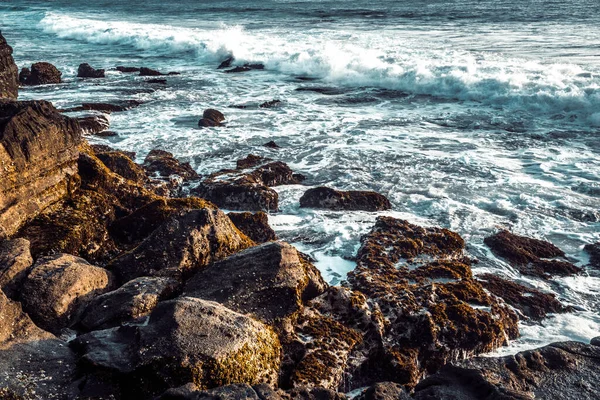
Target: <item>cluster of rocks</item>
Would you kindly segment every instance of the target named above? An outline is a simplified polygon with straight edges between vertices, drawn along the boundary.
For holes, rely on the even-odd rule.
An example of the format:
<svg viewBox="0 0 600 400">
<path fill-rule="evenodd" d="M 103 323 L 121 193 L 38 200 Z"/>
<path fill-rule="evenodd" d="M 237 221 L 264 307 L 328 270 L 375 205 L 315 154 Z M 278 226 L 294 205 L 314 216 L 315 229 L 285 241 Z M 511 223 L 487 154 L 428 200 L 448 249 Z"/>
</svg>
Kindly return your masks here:
<svg viewBox="0 0 600 400">
<path fill-rule="evenodd" d="M 463 238 L 448 229 L 422 227 L 389 217 L 379 217 L 371 232 L 364 237 L 357 255 L 357 266 L 342 286 L 328 286 L 308 257 L 276 237 L 263 210 L 278 209 L 276 186 L 301 183 L 305 178 L 281 162 L 253 155 L 237 161 L 235 169 L 220 171 L 201 181 L 190 197 L 181 197 L 183 185 L 202 180 L 192 167 L 160 149 L 149 153 L 142 164 L 135 164 L 135 154 L 87 143 L 82 137 L 82 122 L 63 115 L 46 101 L 17 102 L 16 68 L 4 39 L 0 37 L 0 219 L 0 399 L 346 399 L 345 393 L 362 387 L 358 399 L 455 399 L 597 398 L 595 384 L 600 363 L 600 338 L 589 344 L 567 342 L 506 357 L 472 357 L 496 349 L 518 335 L 519 318 L 543 319 L 547 313 L 572 312 L 551 295 L 491 275 L 473 276 Z M 517 269 L 542 278 L 579 272 L 551 243 L 501 232 L 485 240 L 493 251 Z M 306 207 L 377 211 L 391 208 L 388 200 L 375 193 L 318 188 L 307 191 L 300 203 Z M 597 261 L 597 245 L 589 248 L 592 263 Z M 217 207 L 246 211 L 226 214 Z"/>
</svg>

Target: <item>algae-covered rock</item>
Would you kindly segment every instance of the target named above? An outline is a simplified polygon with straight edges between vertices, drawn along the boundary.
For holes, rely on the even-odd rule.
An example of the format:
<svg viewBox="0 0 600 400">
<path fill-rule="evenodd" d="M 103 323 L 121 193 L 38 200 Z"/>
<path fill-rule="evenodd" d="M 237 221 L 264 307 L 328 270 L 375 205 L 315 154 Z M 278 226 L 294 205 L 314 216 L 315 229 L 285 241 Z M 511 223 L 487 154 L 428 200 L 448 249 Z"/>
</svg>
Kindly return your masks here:
<svg viewBox="0 0 600 400">
<path fill-rule="evenodd" d="M 20 239 L 8 240 L 0 242 L 0 288 L 9 298 L 16 298 L 19 292 L 21 286 L 27 275 L 29 269 L 32 265 L 33 261 L 30 250 L 30 243 L 27 239 L 18 238 Z"/>
</svg>

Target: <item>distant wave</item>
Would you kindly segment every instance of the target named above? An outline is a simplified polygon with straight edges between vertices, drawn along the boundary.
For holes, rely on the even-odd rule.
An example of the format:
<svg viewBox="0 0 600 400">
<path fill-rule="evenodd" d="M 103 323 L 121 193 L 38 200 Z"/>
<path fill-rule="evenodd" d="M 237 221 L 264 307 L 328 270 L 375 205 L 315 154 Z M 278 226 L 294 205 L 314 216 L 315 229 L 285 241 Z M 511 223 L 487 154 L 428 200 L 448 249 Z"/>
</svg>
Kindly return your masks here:
<svg viewBox="0 0 600 400">
<path fill-rule="evenodd" d="M 232 53 L 239 62 L 254 61 L 265 63 L 267 69 L 287 74 L 315 76 L 336 85 L 356 87 L 377 87 L 403 91 L 410 94 L 425 95 L 460 101 L 474 101 L 501 109 L 543 114 L 558 118 L 572 118 L 585 125 L 600 126 L 600 72 L 591 73 L 573 65 L 548 65 L 493 56 L 475 59 L 472 55 L 447 51 L 441 54 L 413 48 L 398 48 L 391 58 L 387 47 L 371 47 L 369 43 L 349 43 L 331 42 L 325 37 L 294 34 L 280 35 L 258 32 L 249 32 L 238 26 L 207 30 L 160 25 L 112 21 L 108 22 L 48 12 L 39 24 L 43 29 L 62 38 L 98 44 L 130 46 L 141 51 L 150 51 L 154 54 L 177 57 L 191 55 L 207 62 L 216 63 Z"/>
</svg>

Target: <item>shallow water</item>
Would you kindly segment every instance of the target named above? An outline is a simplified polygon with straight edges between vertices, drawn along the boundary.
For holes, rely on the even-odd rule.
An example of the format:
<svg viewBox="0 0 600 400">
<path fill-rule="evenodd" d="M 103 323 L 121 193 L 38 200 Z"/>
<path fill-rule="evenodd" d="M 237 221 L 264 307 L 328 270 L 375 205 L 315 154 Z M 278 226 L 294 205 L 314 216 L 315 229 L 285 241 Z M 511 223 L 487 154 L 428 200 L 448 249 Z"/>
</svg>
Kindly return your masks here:
<svg viewBox="0 0 600 400">
<path fill-rule="evenodd" d="M 137 151 L 140 160 L 156 146 L 171 151 L 204 174 L 229 166 L 250 152 L 282 160 L 309 178 L 305 184 L 375 190 L 391 198 L 394 211 L 385 213 L 420 224 L 441 226 L 456 230 L 467 240 L 469 253 L 480 260 L 474 273 L 493 271 L 556 293 L 563 302 L 577 306 L 581 312 L 551 317 L 539 325 L 522 325 L 523 337 L 499 352 L 508 353 L 564 339 L 586 340 L 600 333 L 600 273 L 544 282 L 519 276 L 510 266 L 494 257 L 483 244 L 483 238 L 499 228 L 553 241 L 582 266 L 586 261 L 582 246 L 600 239 L 600 3 L 592 0 L 448 1 L 280 1 L 170 2 L 149 0 L 143 6 L 110 0 L 89 3 L 72 0 L 42 1 L 0 1 L 0 28 L 14 48 L 19 67 L 43 60 L 59 66 L 66 81 L 62 85 L 21 90 L 22 98 L 46 98 L 60 107 L 79 105 L 82 101 L 143 100 L 142 107 L 111 115 L 111 128 L 120 135 L 107 141 L 114 147 Z M 298 200 L 306 186 L 280 187 L 281 211 L 269 217 L 279 236 L 312 255 L 329 282 L 338 283 L 352 267 L 360 237 L 370 229 L 377 215 L 369 213 L 299 210 Z M 108 69 L 117 65 L 147 66 L 183 74 L 168 78 L 168 87 L 151 86 L 135 75 L 109 72 L 105 81 L 80 81 L 75 78 L 77 65 L 83 62 Z M 230 54 L 239 62 L 263 62 L 266 70 L 240 74 L 224 74 L 215 67 Z M 199 130 L 195 127 L 203 109 L 212 107 L 222 110 L 228 118 L 227 128 Z M 256 105 L 274 99 L 282 100 L 280 108 L 260 109 Z M 261 146 L 272 139 L 284 148 L 277 151 Z M 230 107 L 241 103 L 250 106 L 244 110 Z"/>
</svg>

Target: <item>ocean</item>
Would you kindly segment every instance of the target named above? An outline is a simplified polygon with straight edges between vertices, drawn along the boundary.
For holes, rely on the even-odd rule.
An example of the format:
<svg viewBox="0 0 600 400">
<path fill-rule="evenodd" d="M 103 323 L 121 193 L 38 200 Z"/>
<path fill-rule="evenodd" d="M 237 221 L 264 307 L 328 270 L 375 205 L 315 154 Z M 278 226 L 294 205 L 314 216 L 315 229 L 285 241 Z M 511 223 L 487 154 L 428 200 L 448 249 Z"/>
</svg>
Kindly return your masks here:
<svg viewBox="0 0 600 400">
<path fill-rule="evenodd" d="M 465 238 L 469 254 L 478 260 L 473 273 L 493 272 L 556 294 L 561 301 L 577 308 L 578 312 L 551 316 L 539 324 L 521 323 L 522 337 L 494 354 L 508 354 L 561 340 L 588 340 L 600 333 L 600 271 L 589 270 L 578 276 L 543 281 L 523 276 L 488 250 L 482 240 L 500 228 L 554 242 L 579 266 L 588 263 L 582 246 L 600 240 L 600 2 L 593 0 L 530 0 L 296 1 L 280 0 L 246 1 L 148 0 L 140 3 L 114 0 L 76 1 L 0 0 L 0 29 L 15 50 L 14 57 L 20 68 L 41 60 L 51 62 L 63 72 L 64 84 L 21 89 L 21 99 L 48 99 L 61 109 L 85 102 L 142 101 L 141 107 L 109 117 L 118 137 L 88 140 L 136 152 L 139 162 L 154 148 L 169 150 L 203 174 L 234 166 L 236 160 L 252 153 L 284 161 L 308 178 L 304 185 L 379 191 L 391 200 L 394 211 L 381 213 L 345 212 L 300 209 L 298 200 L 307 187 L 298 185 L 278 187 L 281 211 L 272 213 L 268 220 L 279 236 L 313 257 L 326 280 L 337 285 L 352 268 L 361 237 L 371 228 L 377 215 L 389 215 L 423 225 L 440 226 L 455 230 Z M 138 66 L 181 72 L 162 87 L 148 85 L 139 76 L 109 70 L 117 65 Z M 197 122 L 206 107 L 219 109 L 228 117 L 225 128 L 197 129 Z M 235 56 L 235 66 L 250 62 L 263 63 L 266 69 L 228 75 L 216 67 L 229 56 Z M 106 80 L 80 80 L 75 77 L 79 63 L 108 69 Z M 273 139 L 283 149 L 274 151 L 261 145 Z M 279 107 L 259 108 L 261 102 L 281 100 Z"/>
</svg>

